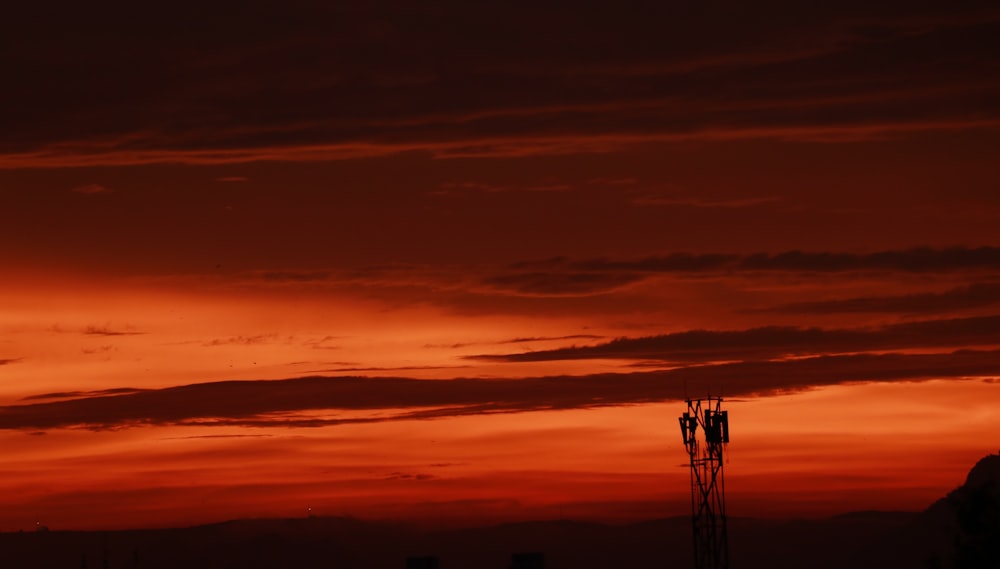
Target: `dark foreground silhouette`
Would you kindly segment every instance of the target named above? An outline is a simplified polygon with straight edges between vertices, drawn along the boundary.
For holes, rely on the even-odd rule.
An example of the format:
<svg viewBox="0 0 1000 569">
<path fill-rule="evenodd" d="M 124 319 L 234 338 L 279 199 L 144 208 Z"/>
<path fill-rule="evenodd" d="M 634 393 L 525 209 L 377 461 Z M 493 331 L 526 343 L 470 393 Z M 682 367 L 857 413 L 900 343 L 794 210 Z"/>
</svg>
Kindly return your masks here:
<svg viewBox="0 0 1000 569">
<path fill-rule="evenodd" d="M 101 532 L 49 531 L 0 534 L 0 563 L 4 567 L 28 568 L 147 569 L 185 568 L 282 569 L 339 568 L 404 569 L 408 559 L 433 559 L 441 569 L 506 569 L 529 558 L 549 569 L 584 569 L 613 567 L 618 569 L 687 568 L 691 566 L 691 533 L 687 516 L 617 526 L 569 521 L 526 522 L 478 528 L 420 531 L 396 524 L 361 521 L 349 518 L 313 517 L 309 518 L 240 520 L 187 528 Z M 733 517 L 730 521 L 731 562 L 734 569 L 833 568 L 999 568 L 1000 560 L 1000 455 L 989 455 L 977 463 L 963 485 L 921 513 L 859 512 L 821 520 L 766 520 Z"/>
</svg>

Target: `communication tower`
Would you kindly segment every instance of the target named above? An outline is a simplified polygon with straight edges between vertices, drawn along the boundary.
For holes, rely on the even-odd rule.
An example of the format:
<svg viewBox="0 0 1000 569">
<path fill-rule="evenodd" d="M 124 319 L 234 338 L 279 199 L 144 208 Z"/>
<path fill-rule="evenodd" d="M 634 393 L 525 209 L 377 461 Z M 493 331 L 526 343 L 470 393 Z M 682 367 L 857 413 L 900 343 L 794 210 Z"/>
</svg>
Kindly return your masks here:
<svg viewBox="0 0 1000 569">
<path fill-rule="evenodd" d="M 725 505 L 724 465 L 723 454 L 729 439 L 728 411 L 722 410 L 722 397 L 710 397 L 702 399 L 686 399 L 687 410 L 679 419 L 684 444 L 690 459 L 694 569 L 728 569 L 729 563 L 726 510 Z M 699 428 L 703 434 L 699 437 Z"/>
</svg>

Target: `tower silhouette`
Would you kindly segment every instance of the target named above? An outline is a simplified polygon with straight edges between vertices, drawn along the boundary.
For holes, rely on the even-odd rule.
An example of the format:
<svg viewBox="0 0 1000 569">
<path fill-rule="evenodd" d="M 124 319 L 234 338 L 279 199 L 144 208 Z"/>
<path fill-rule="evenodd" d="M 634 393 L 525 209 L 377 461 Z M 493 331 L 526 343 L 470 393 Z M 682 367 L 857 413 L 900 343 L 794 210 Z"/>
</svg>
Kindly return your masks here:
<svg viewBox="0 0 1000 569">
<path fill-rule="evenodd" d="M 687 410 L 679 419 L 684 444 L 690 460 L 694 569 L 728 569 L 729 563 L 723 458 L 724 451 L 729 439 L 728 412 L 721 409 L 722 397 L 710 397 L 703 399 L 687 399 Z M 704 434 L 701 441 L 698 437 L 699 426 Z"/>
</svg>

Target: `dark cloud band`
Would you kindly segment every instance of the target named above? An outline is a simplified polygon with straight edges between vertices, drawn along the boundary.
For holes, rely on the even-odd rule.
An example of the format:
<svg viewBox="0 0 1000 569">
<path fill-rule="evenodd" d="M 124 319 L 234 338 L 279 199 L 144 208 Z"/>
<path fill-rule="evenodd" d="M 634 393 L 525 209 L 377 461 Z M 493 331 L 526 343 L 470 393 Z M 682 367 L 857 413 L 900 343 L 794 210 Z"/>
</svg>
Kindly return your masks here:
<svg viewBox="0 0 1000 569">
<path fill-rule="evenodd" d="M 759 360 L 791 356 L 906 349 L 933 349 L 1000 345 L 1000 315 L 900 323 L 874 328 L 830 329 L 771 326 L 729 331 L 695 330 L 663 335 L 618 339 L 590 346 L 576 346 L 520 353 L 468 356 L 471 359 L 513 362 L 523 362 L 592 359 L 618 359 L 651 360 L 676 363 L 697 363 L 733 360 Z"/>
<path fill-rule="evenodd" d="M 742 362 L 627 374 L 603 374 L 503 379 L 420 380 L 408 378 L 317 377 L 277 380 L 215 382 L 111 395 L 92 395 L 66 400 L 0 407 L 0 429 L 40 430 L 62 428 L 112 429 L 148 425 L 317 427 L 349 423 L 430 419 L 471 415 L 628 405 L 681 399 L 689 395 L 762 396 L 857 381 L 906 381 L 942 378 L 994 377 L 1000 373 L 1000 351 L 962 351 L 950 353 L 922 354 L 855 354 L 775 361 Z"/>
<path fill-rule="evenodd" d="M 5 122 L 6 139 L 0 145 L 0 167 L 158 163 L 225 163 L 267 160 L 323 160 L 421 150 L 439 156 L 501 156 L 600 151 L 636 142 L 699 139 L 855 140 L 916 131 L 996 128 L 998 82 L 992 80 L 1000 17 L 988 2 L 969 2 L 943 8 L 892 1 L 877 10 L 856 1 L 821 8 L 784 0 L 764 8 L 726 1 L 711 8 L 642 1 L 628 10 L 532 5 L 529 13 L 515 5 L 491 6 L 455 2 L 411 5 L 352 2 L 234 11 L 181 3 L 143 22 L 129 9 L 39 11 L 26 7 L 6 16 L 12 22 L 0 60 L 8 83 L 19 87 L 0 92 L 0 106 L 19 110 Z"/>
</svg>

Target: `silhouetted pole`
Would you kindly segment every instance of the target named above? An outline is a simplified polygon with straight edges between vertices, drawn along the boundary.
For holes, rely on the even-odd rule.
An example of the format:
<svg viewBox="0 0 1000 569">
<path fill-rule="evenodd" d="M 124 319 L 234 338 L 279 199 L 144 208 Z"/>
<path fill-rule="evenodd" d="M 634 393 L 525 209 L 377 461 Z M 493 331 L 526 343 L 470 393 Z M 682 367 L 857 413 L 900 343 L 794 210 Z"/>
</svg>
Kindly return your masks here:
<svg viewBox="0 0 1000 569">
<path fill-rule="evenodd" d="M 709 398 L 686 401 L 688 410 L 679 418 L 684 444 L 690 459 L 694 569 L 728 569 L 729 564 L 727 528 L 724 485 L 723 456 L 725 446 L 729 441 L 728 412 L 721 409 L 722 398 Z M 704 434 L 702 442 L 697 439 L 699 426 Z"/>
</svg>

